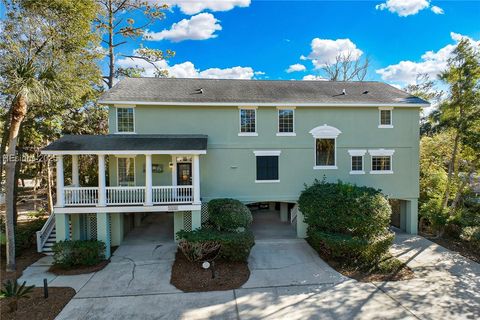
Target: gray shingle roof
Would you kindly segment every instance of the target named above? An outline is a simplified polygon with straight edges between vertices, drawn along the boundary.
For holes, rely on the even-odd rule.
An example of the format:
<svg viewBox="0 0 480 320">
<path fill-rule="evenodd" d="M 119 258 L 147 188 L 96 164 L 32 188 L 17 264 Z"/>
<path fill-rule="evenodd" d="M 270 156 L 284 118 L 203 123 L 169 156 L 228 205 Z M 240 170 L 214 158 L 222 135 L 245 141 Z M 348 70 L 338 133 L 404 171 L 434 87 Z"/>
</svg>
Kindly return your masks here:
<svg viewBox="0 0 480 320">
<path fill-rule="evenodd" d="M 254 104 L 321 104 L 343 105 L 356 104 L 427 104 L 429 103 L 387 84 L 379 82 L 344 82 L 322 81 L 292 81 L 262 80 L 200 79 L 174 78 L 124 78 L 111 89 L 103 94 L 100 99 L 100 103 L 131 102 L 159 103 L 165 104 L 170 102 L 176 104 L 207 103 L 220 104 L 249 103 Z M 341 93 L 345 89 L 346 94 Z M 201 88 L 203 93 L 198 92 Z"/>
<path fill-rule="evenodd" d="M 52 143 L 43 149 L 43 151 L 130 151 L 181 150 L 207 150 L 207 135 L 176 135 L 146 134 L 124 135 L 114 134 L 116 135 L 66 135 Z"/>
</svg>

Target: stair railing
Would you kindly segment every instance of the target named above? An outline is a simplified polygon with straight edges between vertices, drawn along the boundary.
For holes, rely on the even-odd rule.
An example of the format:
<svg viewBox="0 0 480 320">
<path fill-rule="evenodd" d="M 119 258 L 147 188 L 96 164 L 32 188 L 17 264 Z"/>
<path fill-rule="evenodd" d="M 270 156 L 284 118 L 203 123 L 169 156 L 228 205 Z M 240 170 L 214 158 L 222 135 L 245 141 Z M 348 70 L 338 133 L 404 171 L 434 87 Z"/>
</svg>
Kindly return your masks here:
<svg viewBox="0 0 480 320">
<path fill-rule="evenodd" d="M 36 232 L 37 246 L 37 252 L 42 252 L 43 248 L 51 233 L 55 225 L 55 223 L 54 214 L 52 213 L 48 218 L 41 230 Z"/>
</svg>

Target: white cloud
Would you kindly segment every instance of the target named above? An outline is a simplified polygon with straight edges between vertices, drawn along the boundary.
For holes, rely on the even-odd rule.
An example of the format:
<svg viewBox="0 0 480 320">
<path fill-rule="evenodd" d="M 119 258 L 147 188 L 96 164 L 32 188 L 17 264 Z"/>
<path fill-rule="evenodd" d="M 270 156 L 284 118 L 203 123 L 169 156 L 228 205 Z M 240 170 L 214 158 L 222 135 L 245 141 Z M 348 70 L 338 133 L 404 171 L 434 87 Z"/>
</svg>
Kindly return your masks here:
<svg viewBox="0 0 480 320">
<path fill-rule="evenodd" d="M 166 39 L 174 42 L 178 42 L 186 40 L 204 40 L 217 37 L 215 32 L 222 29 L 221 25 L 217 22 L 219 22 L 211 13 L 203 13 L 193 16 L 189 19 L 185 19 L 173 24 L 169 30 L 165 30 L 158 32 L 153 32 L 147 31 L 144 36 L 145 40 L 158 41 Z"/>
<path fill-rule="evenodd" d="M 436 14 L 444 14 L 444 10 L 441 8 L 437 6 L 432 6 L 431 9 L 431 11 L 435 13 Z"/>
<path fill-rule="evenodd" d="M 417 14 L 419 12 L 430 7 L 430 0 L 387 0 L 386 2 L 376 5 L 376 10 L 388 10 L 389 12 L 398 14 L 400 17 L 404 17 Z M 444 13 L 443 9 L 437 6 L 433 6 L 429 9 L 436 14 L 442 14 Z"/>
<path fill-rule="evenodd" d="M 188 61 L 170 66 L 166 61 L 161 61 L 156 63 L 156 66 L 160 69 L 168 71 L 170 77 L 183 78 L 194 78 L 239 79 L 252 79 L 254 75 L 265 74 L 260 71 L 255 72 L 252 67 L 245 67 L 237 66 L 229 68 L 211 68 L 204 70 L 198 70 L 192 62 Z M 146 61 L 139 59 L 122 58 L 117 61 L 117 65 L 124 68 L 133 67 L 139 67 L 144 69 L 142 76 L 151 77 L 155 75 L 156 68 Z"/>
<path fill-rule="evenodd" d="M 353 60 L 357 60 L 364 53 L 349 39 L 335 39 L 337 40 L 314 38 L 311 43 L 311 51 L 309 55 L 305 57 L 303 54 L 300 58 L 302 60 L 311 60 L 316 69 L 323 67 L 326 63 L 327 64 L 335 63 L 337 56 L 346 56 L 350 55 Z"/>
<path fill-rule="evenodd" d="M 307 75 L 303 77 L 302 80 L 314 80 L 323 81 L 327 81 L 328 79 L 322 77 L 317 75 Z"/>
<path fill-rule="evenodd" d="M 447 61 L 457 44 L 449 44 L 444 47 L 435 52 L 436 51 L 428 51 L 423 54 L 420 62 L 416 62 L 408 60 L 400 62 L 396 64 L 390 65 L 384 68 L 376 70 L 376 73 L 381 75 L 381 78 L 386 81 L 391 81 L 403 84 L 411 84 L 416 82 L 417 75 L 427 73 L 431 79 L 436 79 L 438 74 L 447 67 Z M 456 42 L 468 37 L 461 35 L 457 33 L 451 32 L 450 37 Z M 475 41 L 471 39 L 473 41 L 478 45 L 480 45 L 480 41 Z"/>
<path fill-rule="evenodd" d="M 251 4 L 251 0 L 170 0 L 162 1 L 154 0 L 161 4 L 165 3 L 172 7 L 177 5 L 184 14 L 191 15 L 196 14 L 205 10 L 218 11 L 227 11 L 231 10 L 236 7 L 247 7 Z"/>
<path fill-rule="evenodd" d="M 288 73 L 304 71 L 306 70 L 306 67 L 303 65 L 298 63 L 296 64 L 290 65 L 286 71 Z"/>
</svg>

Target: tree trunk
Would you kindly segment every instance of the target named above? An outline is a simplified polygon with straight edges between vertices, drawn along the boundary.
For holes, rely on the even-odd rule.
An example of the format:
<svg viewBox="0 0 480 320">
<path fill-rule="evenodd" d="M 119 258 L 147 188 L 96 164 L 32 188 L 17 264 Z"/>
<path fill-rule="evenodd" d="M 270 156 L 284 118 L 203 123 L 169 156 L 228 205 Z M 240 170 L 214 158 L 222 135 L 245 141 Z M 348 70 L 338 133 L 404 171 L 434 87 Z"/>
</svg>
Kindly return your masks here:
<svg viewBox="0 0 480 320">
<path fill-rule="evenodd" d="M 449 163 L 446 188 L 442 205 L 442 212 L 447 208 L 449 196 L 450 196 L 451 182 L 452 182 L 453 174 L 455 170 L 455 164 L 458 151 L 458 146 L 460 138 L 460 134 L 457 130 L 456 134 L 453 147 L 451 159 Z"/>
<path fill-rule="evenodd" d="M 109 49 L 108 47 L 109 52 L 108 57 L 109 55 L 109 67 L 108 82 L 107 84 L 109 88 L 113 87 L 114 76 L 115 70 L 114 62 L 115 64 L 114 47 L 114 42 L 113 35 L 114 37 L 113 17 L 112 4 L 110 0 L 109 2 L 109 7 L 108 11 L 109 17 L 109 23 L 108 28 L 109 38 L 108 43 Z"/>
<path fill-rule="evenodd" d="M 0 151 L 0 160 L 1 158 L 0 165 L 0 192 L 4 190 L 3 186 L 4 186 L 3 174 L 4 170 L 4 161 L 3 161 L 7 144 L 9 135 L 8 132 L 9 128 L 11 111 L 9 110 L 6 115 L 4 124 L 3 129 L 3 134 L 1 142 Z"/>
<path fill-rule="evenodd" d="M 7 241 L 6 264 L 6 270 L 12 272 L 16 270 L 15 255 L 14 215 L 14 211 L 16 204 L 14 201 L 14 189 L 16 180 L 15 176 L 16 162 L 16 148 L 20 127 L 26 115 L 27 109 L 27 103 L 25 95 L 20 95 L 16 97 L 12 103 L 11 112 L 11 121 L 10 125 L 6 167 L 6 232 Z"/>
</svg>

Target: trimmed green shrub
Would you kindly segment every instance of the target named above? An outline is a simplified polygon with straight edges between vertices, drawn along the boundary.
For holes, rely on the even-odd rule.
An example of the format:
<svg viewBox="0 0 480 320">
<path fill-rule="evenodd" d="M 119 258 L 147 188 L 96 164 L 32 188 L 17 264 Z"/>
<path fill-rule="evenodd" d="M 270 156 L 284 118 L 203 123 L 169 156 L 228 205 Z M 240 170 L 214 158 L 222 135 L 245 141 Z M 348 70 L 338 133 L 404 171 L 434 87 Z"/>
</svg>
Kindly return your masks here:
<svg viewBox="0 0 480 320">
<path fill-rule="evenodd" d="M 212 225 L 217 229 L 223 231 L 234 231 L 240 228 L 248 228 L 253 220 L 251 212 L 244 204 L 237 200 L 233 199 L 213 199 L 208 204 L 209 219 Z"/>
<path fill-rule="evenodd" d="M 181 239 L 188 242 L 195 243 L 212 242 L 212 241 L 220 244 L 220 250 L 218 258 L 219 259 L 227 261 L 247 261 L 250 251 L 254 244 L 254 237 L 252 232 L 248 230 L 241 232 L 225 232 L 214 229 L 206 228 L 192 231 L 186 231 L 182 230 L 177 233 L 177 238 Z"/>
<path fill-rule="evenodd" d="M 334 183 L 320 182 L 316 180 L 312 186 L 304 188 L 299 200 L 299 209 L 304 215 L 305 221 L 308 225 L 307 234 L 310 244 L 317 250 L 331 257 L 344 259 L 352 263 L 363 265 L 370 265 L 378 261 L 387 252 L 393 241 L 394 235 L 389 229 L 391 214 L 391 208 L 387 199 L 380 191 L 369 187 L 362 187 L 342 182 Z"/>
<path fill-rule="evenodd" d="M 461 239 L 472 243 L 479 246 L 480 248 L 480 226 L 471 226 L 463 228 L 463 229 L 460 236 Z"/>
<path fill-rule="evenodd" d="M 55 243 L 52 249 L 54 253 L 53 257 L 54 259 L 54 265 L 56 265 L 66 269 L 78 266 L 90 266 L 98 264 L 105 259 L 105 246 L 104 242 L 95 240 L 78 240 L 72 241 L 68 240 Z"/>
</svg>

